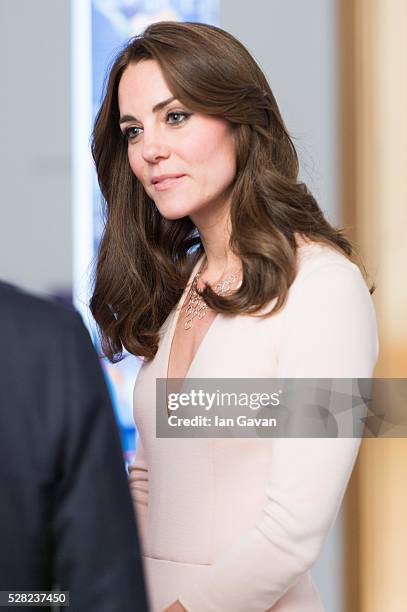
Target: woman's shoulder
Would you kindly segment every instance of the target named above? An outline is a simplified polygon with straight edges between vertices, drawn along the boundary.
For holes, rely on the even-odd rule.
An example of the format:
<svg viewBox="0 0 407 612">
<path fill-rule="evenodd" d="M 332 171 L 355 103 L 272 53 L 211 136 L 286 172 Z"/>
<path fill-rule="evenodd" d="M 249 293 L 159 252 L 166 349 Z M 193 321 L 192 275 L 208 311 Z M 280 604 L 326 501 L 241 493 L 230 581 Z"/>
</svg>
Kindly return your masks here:
<svg viewBox="0 0 407 612">
<path fill-rule="evenodd" d="M 370 376 L 378 355 L 378 342 L 376 318 L 373 302 L 367 285 L 358 266 L 348 259 L 346 255 L 323 243 L 305 241 L 298 248 L 298 273 L 290 288 L 281 316 L 279 355 L 280 376 L 317 377 L 335 377 Z"/>
<path fill-rule="evenodd" d="M 333 246 L 323 243 L 306 240 L 302 240 L 298 246 L 297 255 L 297 273 L 293 283 L 290 287 L 284 309 L 286 319 L 313 320 L 326 318 L 333 320 L 370 320 L 373 330 L 375 316 L 373 303 L 367 283 L 359 267 Z"/>
<path fill-rule="evenodd" d="M 342 277 L 353 276 L 357 276 L 364 282 L 362 275 L 358 266 L 354 263 L 343 253 L 334 247 L 324 243 L 315 241 L 302 237 L 296 237 L 298 247 L 297 250 L 297 273 L 294 283 L 300 283 L 304 279 L 310 275 L 314 278 L 319 275 L 324 277 L 327 273 L 336 274 Z"/>
<path fill-rule="evenodd" d="M 339 309 L 347 310 L 356 308 L 358 303 L 361 309 L 367 313 L 373 311 L 373 304 L 368 285 L 359 267 L 344 254 L 334 247 L 324 243 L 303 239 L 298 243 L 297 256 L 297 269 L 296 276 L 289 290 L 286 305 L 291 312 L 297 307 L 303 309 L 307 303 L 314 312 L 320 305 L 332 313 Z"/>
</svg>

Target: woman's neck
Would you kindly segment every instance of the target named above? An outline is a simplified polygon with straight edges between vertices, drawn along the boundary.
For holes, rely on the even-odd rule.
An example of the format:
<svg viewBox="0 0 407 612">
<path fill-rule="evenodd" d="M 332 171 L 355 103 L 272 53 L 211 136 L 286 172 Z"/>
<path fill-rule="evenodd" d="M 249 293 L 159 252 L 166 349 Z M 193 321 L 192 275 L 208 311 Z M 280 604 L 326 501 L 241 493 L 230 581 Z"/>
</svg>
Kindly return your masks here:
<svg viewBox="0 0 407 612">
<path fill-rule="evenodd" d="M 214 232 L 209 236 L 200 236 L 205 250 L 205 258 L 203 264 L 203 268 L 200 277 L 201 281 L 212 285 L 219 281 L 232 272 L 236 272 L 241 270 L 241 263 L 240 258 L 231 251 L 229 244 L 229 236 L 223 233 L 220 235 Z"/>
<path fill-rule="evenodd" d="M 212 211 L 201 211 L 207 214 L 202 214 L 192 219 L 199 232 L 205 252 L 205 259 L 201 275 L 202 281 L 212 285 L 220 280 L 226 275 L 233 271 L 240 270 L 241 266 L 240 259 L 230 250 L 230 207 L 225 204 L 224 206 Z"/>
</svg>

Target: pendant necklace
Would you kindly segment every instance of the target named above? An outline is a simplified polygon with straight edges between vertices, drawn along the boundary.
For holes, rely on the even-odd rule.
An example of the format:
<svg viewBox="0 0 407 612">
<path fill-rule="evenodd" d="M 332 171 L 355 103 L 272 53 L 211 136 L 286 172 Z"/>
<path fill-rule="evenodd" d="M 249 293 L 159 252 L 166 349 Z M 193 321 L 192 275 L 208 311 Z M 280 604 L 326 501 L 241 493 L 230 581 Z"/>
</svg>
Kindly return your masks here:
<svg viewBox="0 0 407 612">
<path fill-rule="evenodd" d="M 208 306 L 202 296 L 202 292 L 198 287 L 198 281 L 201 275 L 201 270 L 195 276 L 193 280 L 189 291 L 188 302 L 185 313 L 184 329 L 188 331 L 192 327 L 194 318 L 196 317 L 200 320 L 205 316 L 208 309 Z M 223 279 L 222 279 L 211 288 L 219 295 L 224 295 L 228 294 L 232 286 L 239 277 L 239 272 L 233 272 Z"/>
</svg>

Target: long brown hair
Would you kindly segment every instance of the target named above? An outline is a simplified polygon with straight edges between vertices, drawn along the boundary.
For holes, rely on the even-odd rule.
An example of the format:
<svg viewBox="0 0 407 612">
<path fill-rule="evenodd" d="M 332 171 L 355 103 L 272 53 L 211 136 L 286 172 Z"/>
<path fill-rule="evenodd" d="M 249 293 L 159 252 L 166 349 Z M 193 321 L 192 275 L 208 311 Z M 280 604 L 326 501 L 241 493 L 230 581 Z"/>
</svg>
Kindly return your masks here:
<svg viewBox="0 0 407 612">
<path fill-rule="evenodd" d="M 106 205 L 106 222 L 98 255 L 91 309 L 100 331 L 103 352 L 112 361 L 120 360 L 124 348 L 133 354 L 152 359 L 157 351 L 160 328 L 179 299 L 192 269 L 204 250 L 197 229 L 188 216 L 175 221 L 163 218 L 130 168 L 127 155 L 127 143 L 119 128 L 118 85 L 127 65 L 146 59 L 158 61 L 171 93 L 192 111 L 223 117 L 233 126 L 236 146 L 236 175 L 232 186 L 230 216 L 231 226 L 230 248 L 242 260 L 243 282 L 235 294 L 220 297 L 207 286 L 203 295 L 209 307 L 218 312 L 255 314 L 271 301 L 275 302 L 268 316 L 281 309 L 296 274 L 296 233 L 329 245 L 351 259 L 353 255 L 352 247 L 341 230 L 333 228 L 327 221 L 314 198 L 303 183 L 298 181 L 299 164 L 297 155 L 265 76 L 246 48 L 230 34 L 217 27 L 200 23 L 159 22 L 149 26 L 142 35 L 134 37 L 118 55 L 111 68 L 103 101 L 95 122 L 92 147 L 99 183 Z"/>
</svg>

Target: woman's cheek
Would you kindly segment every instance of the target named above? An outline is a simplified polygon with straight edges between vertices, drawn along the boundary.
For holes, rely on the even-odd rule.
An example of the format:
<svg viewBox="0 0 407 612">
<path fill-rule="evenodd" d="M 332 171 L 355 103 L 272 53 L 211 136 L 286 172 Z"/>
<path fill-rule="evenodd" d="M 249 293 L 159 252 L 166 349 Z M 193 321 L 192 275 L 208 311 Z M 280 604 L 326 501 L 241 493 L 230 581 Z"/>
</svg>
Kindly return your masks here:
<svg viewBox="0 0 407 612">
<path fill-rule="evenodd" d="M 135 161 L 133 157 L 129 155 L 129 164 L 132 171 L 139 180 L 141 180 L 141 170 L 139 164 Z"/>
</svg>

